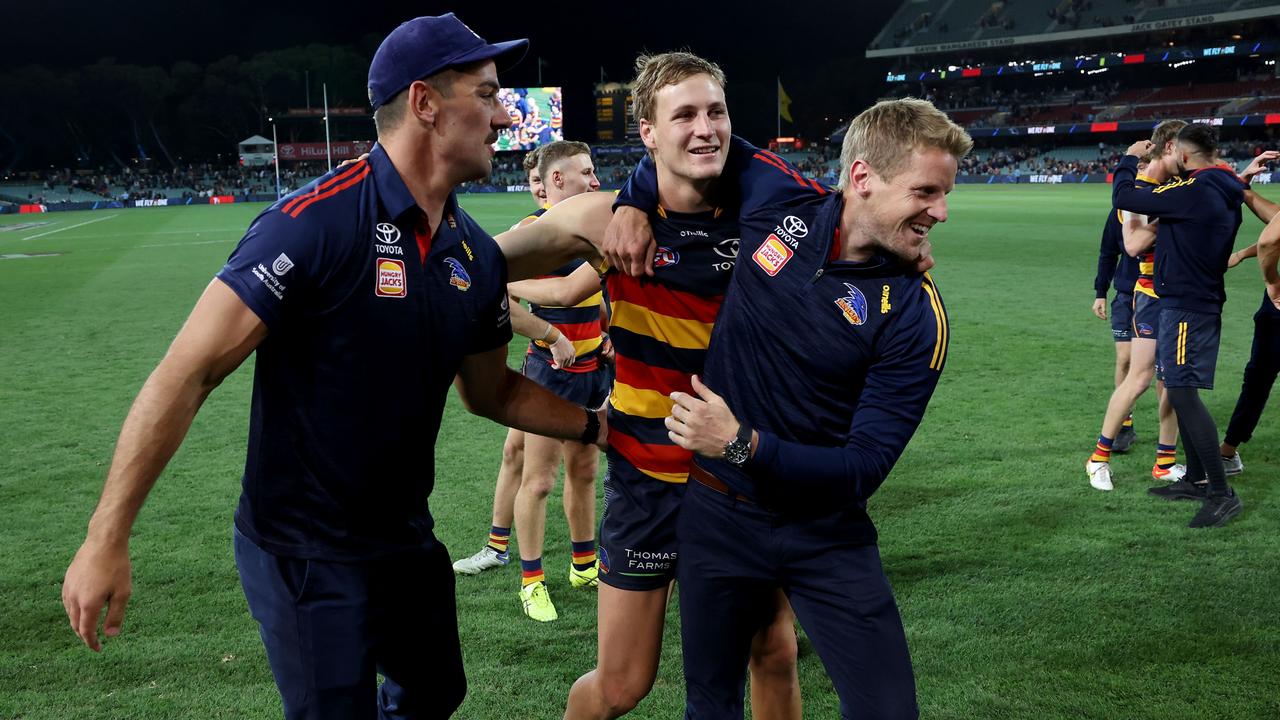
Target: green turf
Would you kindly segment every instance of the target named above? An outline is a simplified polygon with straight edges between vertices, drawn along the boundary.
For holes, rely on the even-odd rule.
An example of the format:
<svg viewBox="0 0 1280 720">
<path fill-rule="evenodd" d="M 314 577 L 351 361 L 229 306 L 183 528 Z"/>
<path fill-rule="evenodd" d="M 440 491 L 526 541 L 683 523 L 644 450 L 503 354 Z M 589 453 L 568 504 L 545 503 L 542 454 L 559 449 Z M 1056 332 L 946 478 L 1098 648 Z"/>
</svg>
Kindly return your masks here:
<svg viewBox="0 0 1280 720">
<path fill-rule="evenodd" d="M 1116 491 L 1106 494 L 1090 490 L 1082 470 L 1110 391 L 1113 358 L 1109 327 L 1090 314 L 1097 242 L 1107 203 L 1107 186 L 957 188 L 950 220 L 934 232 L 938 280 L 953 322 L 949 366 L 919 434 L 872 504 L 885 565 L 898 597 L 913 654 L 923 718 L 979 718 L 1268 718 L 1280 716 L 1280 498 L 1271 479 L 1280 467 L 1274 409 L 1243 453 L 1247 472 L 1236 481 L 1247 511 L 1225 530 L 1186 530 L 1194 506 L 1156 501 L 1145 496 L 1155 425 L 1154 399 L 1148 393 L 1135 414 L 1141 442 L 1115 462 Z M 279 704 L 253 623 L 247 615 L 231 556 L 230 525 L 244 453 L 250 371 L 239 370 L 212 396 L 143 511 L 133 536 L 134 592 L 123 635 L 94 656 L 70 632 L 59 601 L 59 584 L 98 495 L 117 431 L 131 400 L 202 290 L 260 206 L 231 205 L 0 217 L 0 227 L 33 221 L 50 224 L 0 234 L 0 255 L 55 252 L 61 255 L 0 261 L 0 520 L 6 549 L 0 561 L 0 718 L 259 718 L 279 716 Z M 471 690 L 459 718 L 559 718 L 570 682 L 595 662 L 594 594 L 570 589 L 562 571 L 570 550 L 557 494 L 549 504 L 547 566 L 561 621 L 535 625 L 518 611 L 516 567 L 458 581 L 459 615 Z M 451 398 L 437 451 L 439 478 L 432 504 L 440 536 L 456 557 L 475 551 L 485 536 L 504 429 L 468 415 Z M 1229 274 L 1217 390 L 1205 395 L 1214 417 L 1224 426 L 1238 392 L 1262 285 L 1254 260 Z M 633 717 L 679 718 L 683 696 L 676 615 L 672 610 L 657 685 Z M 837 717 L 837 700 L 807 641 L 800 662 L 807 717 Z M 503 229 L 526 211 L 527 196 L 465 197 L 463 203 L 489 230 Z M 1237 245 L 1252 243 L 1261 225 L 1249 217 Z"/>
</svg>

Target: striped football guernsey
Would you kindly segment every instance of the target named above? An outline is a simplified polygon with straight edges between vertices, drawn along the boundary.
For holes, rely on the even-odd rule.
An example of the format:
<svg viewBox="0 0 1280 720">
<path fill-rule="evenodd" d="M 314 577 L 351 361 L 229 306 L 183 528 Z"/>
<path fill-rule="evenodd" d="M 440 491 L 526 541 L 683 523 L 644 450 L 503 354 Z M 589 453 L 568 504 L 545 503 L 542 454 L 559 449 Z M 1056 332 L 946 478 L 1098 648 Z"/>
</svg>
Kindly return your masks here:
<svg viewBox="0 0 1280 720">
<path fill-rule="evenodd" d="M 573 365 L 562 370 L 573 373 L 586 373 L 598 369 L 600 351 L 603 340 L 600 318 L 600 311 L 603 300 L 602 293 L 598 292 L 585 300 L 571 307 L 548 306 L 530 303 L 531 312 L 537 317 L 551 324 L 574 344 L 576 358 Z M 526 353 L 550 364 L 553 359 L 547 342 L 532 340 Z M 576 260 L 540 277 L 547 278 L 566 277 L 585 264 L 586 260 Z"/>
<path fill-rule="evenodd" d="M 641 472 L 660 481 L 686 483 L 692 453 L 673 444 L 663 423 L 673 405 L 668 395 L 673 391 L 692 392 L 690 376 L 702 372 L 711 331 L 731 275 L 738 248 L 737 212 L 725 213 L 721 209 L 695 214 L 677 213 L 660 208 L 649 216 L 657 245 L 653 277 L 632 277 L 614 271 L 607 274 L 606 285 L 612 311 L 610 336 L 616 352 L 616 378 L 610 398 L 609 435 L 610 447 Z"/>
<path fill-rule="evenodd" d="M 1155 244 L 1152 244 L 1149 248 L 1138 255 L 1139 274 L 1133 292 L 1144 294 L 1154 298 L 1159 298 L 1154 289 Z M 1139 187 L 1148 187 L 1160 185 L 1155 179 L 1145 175 L 1138 175 L 1135 184 Z M 1178 181 L 1176 175 L 1170 182 Z M 1117 214 L 1123 212 L 1116 209 Z"/>
</svg>

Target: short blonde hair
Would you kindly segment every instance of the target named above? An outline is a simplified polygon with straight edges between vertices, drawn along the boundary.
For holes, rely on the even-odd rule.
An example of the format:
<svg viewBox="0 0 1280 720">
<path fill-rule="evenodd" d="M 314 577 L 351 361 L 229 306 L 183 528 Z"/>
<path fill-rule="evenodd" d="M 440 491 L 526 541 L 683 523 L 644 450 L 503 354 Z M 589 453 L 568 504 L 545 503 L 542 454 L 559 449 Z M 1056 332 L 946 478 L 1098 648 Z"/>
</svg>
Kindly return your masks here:
<svg viewBox="0 0 1280 720">
<path fill-rule="evenodd" d="M 592 149 L 584 142 L 559 140 L 538 148 L 537 165 L 539 176 L 547 180 L 551 166 L 565 159 L 582 154 L 590 156 Z"/>
<path fill-rule="evenodd" d="M 973 142 L 967 132 L 931 103 L 917 98 L 908 97 L 897 100 L 882 101 L 862 112 L 853 120 L 847 131 L 842 146 L 840 188 L 844 188 L 848 182 L 849 170 L 855 160 L 862 159 L 884 180 L 890 180 L 907 167 L 912 152 L 925 147 L 942 149 L 960 160 L 972 149 Z"/>
<path fill-rule="evenodd" d="M 638 125 L 641 119 L 652 121 L 656 108 L 656 95 L 664 86 L 677 84 L 694 75 L 706 74 L 712 77 L 723 89 L 726 85 L 726 78 L 720 67 L 715 63 L 688 52 L 677 51 L 653 55 L 640 55 L 635 62 L 636 76 L 632 83 L 633 115 Z"/>
<path fill-rule="evenodd" d="M 1151 138 L 1153 149 L 1146 159 L 1150 162 L 1160 159 L 1165 154 L 1165 146 L 1171 141 L 1176 140 L 1183 129 L 1188 126 L 1188 122 L 1177 119 L 1169 119 L 1160 123 L 1154 128 Z"/>
</svg>

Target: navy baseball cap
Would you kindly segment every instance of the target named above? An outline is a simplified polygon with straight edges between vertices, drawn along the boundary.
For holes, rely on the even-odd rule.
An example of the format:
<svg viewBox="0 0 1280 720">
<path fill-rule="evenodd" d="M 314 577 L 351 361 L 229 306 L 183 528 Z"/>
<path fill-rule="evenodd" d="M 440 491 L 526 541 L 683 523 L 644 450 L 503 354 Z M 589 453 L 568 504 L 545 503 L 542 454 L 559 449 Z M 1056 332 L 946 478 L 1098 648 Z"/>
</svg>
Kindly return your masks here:
<svg viewBox="0 0 1280 720">
<path fill-rule="evenodd" d="M 370 66 L 368 80 L 368 96 L 374 111 L 416 81 L 449 68 L 492 58 L 504 68 L 515 64 L 523 58 L 530 42 L 524 39 L 489 44 L 451 13 L 439 16 L 422 16 L 403 23 L 386 37 L 376 52 Z"/>
</svg>

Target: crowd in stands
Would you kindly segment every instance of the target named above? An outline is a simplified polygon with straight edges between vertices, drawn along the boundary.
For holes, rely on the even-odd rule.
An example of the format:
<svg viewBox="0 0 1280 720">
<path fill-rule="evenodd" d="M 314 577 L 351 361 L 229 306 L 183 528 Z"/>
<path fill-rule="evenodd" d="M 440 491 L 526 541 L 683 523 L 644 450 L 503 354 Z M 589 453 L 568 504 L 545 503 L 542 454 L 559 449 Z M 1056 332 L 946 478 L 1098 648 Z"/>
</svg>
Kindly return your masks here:
<svg viewBox="0 0 1280 720">
<path fill-rule="evenodd" d="M 1109 146 L 1099 142 L 1096 157 L 1084 159 L 1080 158 L 1081 148 L 1061 149 L 1041 149 L 1033 147 L 1014 147 L 992 150 L 980 150 L 967 157 L 960 163 L 959 175 L 1068 175 L 1099 174 L 1111 172 L 1119 162 L 1126 146 Z M 1274 149 L 1257 141 L 1236 141 L 1222 143 L 1221 157 L 1238 170 L 1266 149 Z M 1071 155 L 1077 157 L 1067 158 L 1061 155 Z"/>
<path fill-rule="evenodd" d="M 155 169 L 126 167 L 119 169 L 98 168 L 92 171 L 53 170 L 20 174 L 8 177 L 8 181 L 40 186 L 41 192 L 28 193 L 28 201 L 43 204 L 47 201 L 66 201 L 72 192 L 87 193 L 104 199 L 121 200 L 157 199 L 169 197 L 195 198 L 225 195 L 252 195 L 275 194 L 275 171 L 273 166 L 246 167 L 240 166 L 219 166 L 200 162 L 175 169 Z M 287 194 L 327 171 L 323 164 L 304 162 L 281 166 L 281 190 Z"/>
</svg>

